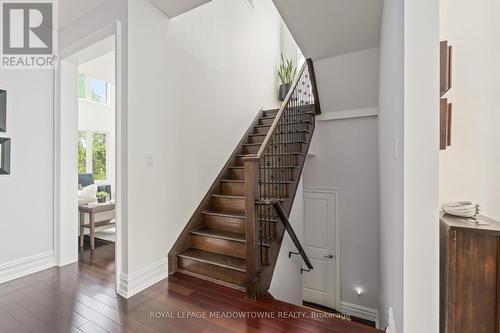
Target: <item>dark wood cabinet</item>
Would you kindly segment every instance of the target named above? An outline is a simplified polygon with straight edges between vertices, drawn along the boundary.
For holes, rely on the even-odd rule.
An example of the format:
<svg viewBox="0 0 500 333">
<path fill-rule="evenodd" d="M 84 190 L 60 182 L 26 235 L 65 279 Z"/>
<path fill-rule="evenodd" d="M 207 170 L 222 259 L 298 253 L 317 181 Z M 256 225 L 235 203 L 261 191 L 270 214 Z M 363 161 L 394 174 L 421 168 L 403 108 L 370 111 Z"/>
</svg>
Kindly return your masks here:
<svg viewBox="0 0 500 333">
<path fill-rule="evenodd" d="M 499 311 L 499 297 L 500 293 L 499 274 L 500 223 L 483 216 L 478 216 L 479 225 L 466 219 L 444 215 L 442 215 L 440 225 L 440 333 L 500 333 Z"/>
</svg>

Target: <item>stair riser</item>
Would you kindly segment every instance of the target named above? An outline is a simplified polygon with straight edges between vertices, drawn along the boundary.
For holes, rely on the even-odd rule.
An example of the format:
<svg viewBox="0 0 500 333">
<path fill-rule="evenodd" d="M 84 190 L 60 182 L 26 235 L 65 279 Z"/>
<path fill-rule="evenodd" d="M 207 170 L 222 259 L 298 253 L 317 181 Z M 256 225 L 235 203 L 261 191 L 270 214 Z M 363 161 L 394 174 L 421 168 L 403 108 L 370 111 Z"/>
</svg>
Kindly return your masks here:
<svg viewBox="0 0 500 333">
<path fill-rule="evenodd" d="M 213 211 L 223 211 L 240 213 L 244 213 L 245 211 L 245 201 L 243 198 L 241 199 L 215 198 L 211 198 L 211 207 Z"/>
<path fill-rule="evenodd" d="M 260 146 L 244 146 L 243 150 L 243 154 L 256 154 L 260 148 Z"/>
<path fill-rule="evenodd" d="M 221 193 L 226 195 L 243 196 L 245 195 L 245 184 L 243 183 L 221 182 Z"/>
<path fill-rule="evenodd" d="M 239 242 L 230 240 L 215 238 L 207 236 L 197 235 L 191 235 L 191 247 L 202 250 L 220 254 L 244 259 L 246 256 L 246 247 L 244 242 Z M 262 247 L 263 253 L 263 259 L 265 265 L 269 263 L 269 247 Z"/>
<path fill-rule="evenodd" d="M 266 116 L 271 116 L 275 117 L 279 111 L 280 110 L 267 110 L 263 112 L 263 116 L 268 117 Z"/>
<path fill-rule="evenodd" d="M 237 271 L 231 269 L 205 263 L 186 258 L 178 257 L 178 268 L 183 270 L 205 276 L 222 281 L 240 286 L 244 286 L 246 281 L 246 273 Z"/>
<path fill-rule="evenodd" d="M 224 231 L 239 233 L 244 234 L 245 232 L 245 220 L 243 219 L 226 217 L 222 216 L 212 215 L 204 215 L 203 222 L 204 226 L 210 229 Z"/>
<path fill-rule="evenodd" d="M 207 228 L 215 230 L 225 231 L 238 233 L 245 234 L 245 219 L 241 219 L 212 215 L 205 215 L 204 218 L 203 225 Z M 270 223 L 269 226 L 270 238 L 274 239 L 276 229 L 276 223 Z"/>
<path fill-rule="evenodd" d="M 284 154 L 287 152 L 298 153 L 302 153 L 303 151 L 303 144 L 301 143 L 291 143 L 287 144 L 279 144 L 271 145 L 270 148 L 270 152 L 273 153 L 279 153 Z M 243 154 L 255 154 L 259 151 L 260 147 L 261 146 L 255 145 L 251 145 L 253 146 L 244 146 L 243 150 Z"/>
<path fill-rule="evenodd" d="M 244 178 L 244 169 L 230 169 L 228 175 L 229 179 L 239 180 L 243 180 Z"/>
<path fill-rule="evenodd" d="M 247 142 L 250 143 L 262 143 L 265 137 L 265 135 L 261 135 L 259 136 L 250 136 Z"/>
<path fill-rule="evenodd" d="M 191 246 L 194 248 L 224 255 L 226 255 L 244 259 L 246 256 L 245 247 L 245 243 L 241 242 L 211 237 L 200 235 L 191 235 Z"/>
<path fill-rule="evenodd" d="M 270 128 L 270 124 L 269 126 L 263 127 L 255 127 L 254 129 L 254 133 L 257 134 L 267 134 Z"/>
<path fill-rule="evenodd" d="M 259 125 L 269 125 L 273 124 L 275 118 L 268 118 L 264 119 L 259 119 Z"/>
</svg>

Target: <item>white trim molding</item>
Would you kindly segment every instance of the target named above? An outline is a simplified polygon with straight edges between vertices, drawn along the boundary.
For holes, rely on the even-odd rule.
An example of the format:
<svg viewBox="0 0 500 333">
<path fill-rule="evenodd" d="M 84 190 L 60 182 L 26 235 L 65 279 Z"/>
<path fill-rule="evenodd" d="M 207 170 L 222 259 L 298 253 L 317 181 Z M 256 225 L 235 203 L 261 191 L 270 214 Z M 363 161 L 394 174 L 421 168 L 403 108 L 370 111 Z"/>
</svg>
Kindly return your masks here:
<svg viewBox="0 0 500 333">
<path fill-rule="evenodd" d="M 340 111 L 336 111 L 324 112 L 320 115 L 316 117 L 317 121 L 324 121 L 344 119 L 354 118 L 369 117 L 378 116 L 378 107 L 370 107 L 372 108 L 353 109 Z"/>
<path fill-rule="evenodd" d="M 52 250 L 40 254 L 20 259 L 7 263 L 0 265 L 0 283 L 2 283 L 21 277 L 38 272 L 42 270 L 50 268 L 55 265 L 54 255 L 54 251 Z"/>
<path fill-rule="evenodd" d="M 167 259 L 165 258 L 129 275 L 122 273 L 119 276 L 118 290 L 117 293 L 125 298 L 129 298 L 147 288 L 168 277 L 168 270 Z"/>
<path fill-rule="evenodd" d="M 391 306 L 388 310 L 388 326 L 386 329 L 386 333 L 397 333 L 396 330 L 396 326 L 394 316 L 393 308 Z"/>
<path fill-rule="evenodd" d="M 379 326 L 379 321 L 378 310 L 366 307 L 359 305 L 341 301 L 340 306 L 340 312 L 344 314 L 348 314 L 348 315 L 367 320 L 375 322 L 377 329 Z"/>
</svg>

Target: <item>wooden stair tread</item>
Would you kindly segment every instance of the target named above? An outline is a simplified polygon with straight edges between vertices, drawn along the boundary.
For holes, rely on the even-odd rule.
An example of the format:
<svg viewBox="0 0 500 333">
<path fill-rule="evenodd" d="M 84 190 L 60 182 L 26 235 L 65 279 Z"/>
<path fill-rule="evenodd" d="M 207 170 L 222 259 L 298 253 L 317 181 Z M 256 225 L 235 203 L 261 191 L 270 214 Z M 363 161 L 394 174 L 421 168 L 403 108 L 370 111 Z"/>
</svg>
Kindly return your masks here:
<svg viewBox="0 0 500 333">
<path fill-rule="evenodd" d="M 291 142 L 276 143 L 272 143 L 269 145 L 282 145 L 286 144 L 303 143 L 307 143 L 303 140 L 300 140 Z M 245 146 L 260 146 L 263 144 L 261 143 L 246 143 L 242 145 Z"/>
<path fill-rule="evenodd" d="M 240 242 L 244 242 L 246 241 L 245 234 L 238 233 L 226 231 L 217 230 L 205 228 L 201 228 L 191 231 L 191 234 L 199 235 L 204 236 L 234 241 Z"/>
<path fill-rule="evenodd" d="M 205 210 L 201 213 L 207 215 L 212 215 L 224 217 L 235 218 L 241 219 L 245 219 L 245 215 L 243 214 L 239 214 L 234 212 L 228 211 L 229 212 L 221 211 L 215 211 Z"/>
<path fill-rule="evenodd" d="M 301 155 L 304 153 L 296 152 L 286 152 L 288 153 L 276 154 L 264 154 L 267 156 L 279 156 L 296 155 Z M 236 157 L 249 157 L 256 156 L 255 154 L 237 154 Z"/>
<path fill-rule="evenodd" d="M 225 217 L 243 219 L 243 220 L 246 218 L 244 214 L 239 214 L 235 212 L 227 211 L 228 212 L 222 211 L 212 211 L 206 210 L 202 212 L 202 214 L 218 216 Z M 270 222 L 276 223 L 279 221 L 278 220 L 274 218 L 272 218 L 268 220 L 272 221 Z"/>
<path fill-rule="evenodd" d="M 275 134 L 282 135 L 296 133 L 307 133 L 310 131 L 300 129 L 300 130 L 293 131 L 289 132 L 279 132 Z M 249 137 L 265 137 L 269 134 L 267 133 L 256 133 L 252 134 L 249 134 Z"/>
<path fill-rule="evenodd" d="M 306 112 L 302 112 L 299 114 L 289 115 L 285 115 L 282 117 L 298 117 L 307 115 L 311 115 L 315 113 L 311 111 L 307 111 Z M 276 118 L 276 115 L 272 115 L 274 116 L 262 116 L 258 119 L 269 119 Z"/>
<path fill-rule="evenodd" d="M 280 124 L 286 124 L 286 125 L 290 124 L 294 124 L 307 123 L 311 124 L 313 122 L 310 120 L 300 120 L 302 121 L 286 122 Z M 272 124 L 258 124 L 253 127 L 268 127 L 272 126 Z"/>
<path fill-rule="evenodd" d="M 221 267 L 232 269 L 241 272 L 246 272 L 246 260 L 229 256 L 201 250 L 197 249 L 190 248 L 178 254 L 179 257 L 185 258 L 209 264 Z"/>
<path fill-rule="evenodd" d="M 271 184 L 288 184 L 293 182 L 294 181 L 286 180 L 279 180 L 267 181 L 263 180 L 265 181 L 259 181 L 260 183 Z M 246 181 L 239 179 L 224 179 L 220 181 L 222 182 L 233 183 L 243 183 Z"/>
<path fill-rule="evenodd" d="M 259 168 L 266 169 L 274 169 L 291 168 L 297 168 L 297 166 L 288 165 L 286 166 L 268 166 L 264 167 L 262 166 Z M 230 169 L 244 169 L 244 166 L 231 166 Z"/>
<path fill-rule="evenodd" d="M 222 194 L 212 194 L 212 197 L 218 198 L 229 199 L 238 199 L 243 200 L 246 198 L 243 196 L 228 195 Z"/>
<path fill-rule="evenodd" d="M 191 230 L 191 234 L 209 237 L 227 240 L 234 241 L 242 243 L 246 243 L 246 238 L 245 234 L 231 232 L 212 229 L 206 228 L 200 228 L 192 231 Z M 271 243 L 265 241 L 261 244 L 264 246 L 269 247 Z M 274 223 L 278 221 L 274 220 L 274 221 L 268 220 Z"/>
</svg>

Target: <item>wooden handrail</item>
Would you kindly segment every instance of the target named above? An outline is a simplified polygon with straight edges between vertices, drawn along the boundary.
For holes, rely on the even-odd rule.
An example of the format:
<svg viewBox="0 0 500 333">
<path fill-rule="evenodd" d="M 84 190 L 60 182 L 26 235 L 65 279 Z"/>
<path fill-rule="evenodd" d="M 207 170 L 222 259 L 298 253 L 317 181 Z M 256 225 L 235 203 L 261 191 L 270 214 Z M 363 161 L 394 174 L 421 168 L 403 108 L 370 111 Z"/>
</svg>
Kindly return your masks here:
<svg viewBox="0 0 500 333">
<path fill-rule="evenodd" d="M 313 269 L 312 263 L 311 263 L 296 234 L 279 200 L 275 199 L 269 200 L 262 200 L 255 203 L 263 205 L 269 205 L 273 206 L 278 215 L 279 219 L 283 224 L 291 239 L 309 270 Z"/>
<path fill-rule="evenodd" d="M 264 140 L 258 151 L 256 155 L 248 155 L 243 159 L 248 161 L 255 160 L 260 160 L 268 146 L 272 137 L 275 133 L 284 111 L 289 102 L 292 95 L 304 71 L 307 66 L 307 62 L 304 63 L 289 90 L 287 95 L 278 112 Z"/>
<path fill-rule="evenodd" d="M 316 116 L 321 114 L 321 109 L 319 101 L 319 95 L 318 91 L 314 66 L 313 62 L 311 58 L 308 58 L 306 61 L 310 76 L 310 80 L 312 88 L 312 90 L 315 102 L 315 112 Z"/>
</svg>

